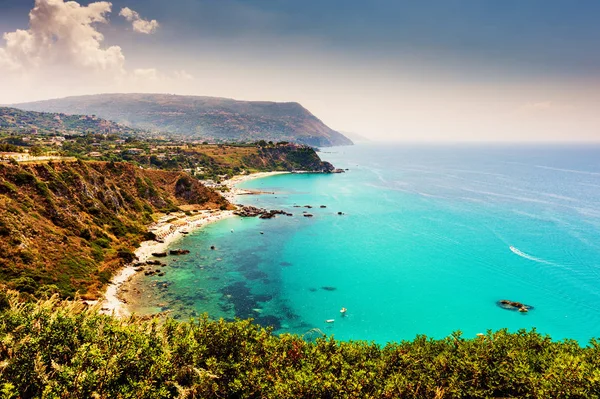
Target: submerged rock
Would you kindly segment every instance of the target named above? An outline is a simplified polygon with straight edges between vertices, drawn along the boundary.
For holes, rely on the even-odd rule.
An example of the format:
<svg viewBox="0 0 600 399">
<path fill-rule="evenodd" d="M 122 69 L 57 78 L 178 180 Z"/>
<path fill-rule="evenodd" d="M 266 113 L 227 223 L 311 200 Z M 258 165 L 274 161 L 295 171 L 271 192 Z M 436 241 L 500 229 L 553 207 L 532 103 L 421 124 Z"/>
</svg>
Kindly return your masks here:
<svg viewBox="0 0 600 399">
<path fill-rule="evenodd" d="M 527 305 L 520 302 L 512 301 L 504 299 L 497 302 L 498 306 L 502 308 L 507 310 L 511 310 L 515 311 L 516 310 L 522 313 L 527 313 L 528 311 L 533 309 L 533 306 Z"/>
<path fill-rule="evenodd" d="M 173 249 L 175 250 L 170 250 L 169 253 L 171 255 L 180 255 L 189 254 L 190 252 L 189 250 L 179 249 Z"/>
</svg>

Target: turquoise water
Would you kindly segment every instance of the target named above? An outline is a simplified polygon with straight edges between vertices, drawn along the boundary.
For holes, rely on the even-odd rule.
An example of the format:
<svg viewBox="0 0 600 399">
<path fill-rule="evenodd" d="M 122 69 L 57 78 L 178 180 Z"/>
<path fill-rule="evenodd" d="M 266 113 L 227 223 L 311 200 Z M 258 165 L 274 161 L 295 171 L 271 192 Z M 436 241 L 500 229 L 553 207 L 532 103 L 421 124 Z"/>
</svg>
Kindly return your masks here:
<svg viewBox="0 0 600 399">
<path fill-rule="evenodd" d="M 290 211 L 294 217 L 279 216 L 271 220 L 229 218 L 183 238 L 176 246 L 193 250 L 190 255 L 171 259 L 166 276 L 145 278 L 145 285 L 158 308 L 175 310 L 182 318 L 207 311 L 212 317 L 255 317 L 259 323 L 274 325 L 277 332 L 303 333 L 315 327 L 342 340 L 356 339 L 380 342 L 414 338 L 418 333 L 440 338 L 460 329 L 467 337 L 491 329 L 534 328 L 557 339 L 573 338 L 585 343 L 600 332 L 600 147 L 469 146 L 424 147 L 371 145 L 327 149 L 320 157 L 350 171 L 339 175 L 282 175 L 246 182 L 241 187 L 259 189 L 277 194 L 239 197 L 242 203 Z M 496 302 L 501 299 L 520 301 L 535 308 L 526 314 L 500 308 Z M 303 210 L 315 215 L 311 218 L 301 217 Z M 297 208 L 293 205 L 312 205 L 313 209 Z M 342 306 L 348 309 L 345 318 L 339 313 Z"/>
</svg>

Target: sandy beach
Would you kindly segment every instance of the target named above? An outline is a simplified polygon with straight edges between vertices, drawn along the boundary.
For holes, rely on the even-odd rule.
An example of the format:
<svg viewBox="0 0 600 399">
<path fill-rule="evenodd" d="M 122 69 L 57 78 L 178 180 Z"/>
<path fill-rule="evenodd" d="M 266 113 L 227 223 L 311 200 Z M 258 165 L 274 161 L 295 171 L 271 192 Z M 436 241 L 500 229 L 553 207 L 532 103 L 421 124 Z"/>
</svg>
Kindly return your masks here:
<svg viewBox="0 0 600 399">
<path fill-rule="evenodd" d="M 231 210 L 203 210 L 189 216 L 182 212 L 174 214 L 166 215 L 150 226 L 148 230 L 154 232 L 160 241 L 143 241 L 135 252 L 139 262 L 144 262 L 151 257 L 152 253 L 165 252 L 170 245 L 188 233 L 201 228 L 209 224 L 226 218 L 235 216 Z M 101 307 L 102 313 L 112 314 L 118 317 L 126 317 L 131 315 L 127 305 L 120 296 L 120 292 L 123 287 L 137 272 L 137 267 L 132 264 L 121 269 L 112 278 L 105 292 Z M 289 172 L 261 172 L 245 175 L 239 175 L 221 183 L 229 189 L 221 193 L 230 203 L 234 204 L 237 195 L 256 194 L 253 192 L 235 187 L 246 181 Z"/>
<path fill-rule="evenodd" d="M 220 193 L 231 203 L 235 203 L 236 199 L 236 196 L 240 195 L 255 194 L 257 193 L 254 191 L 246 190 L 238 188 L 237 185 L 247 181 L 281 174 L 287 174 L 291 172 L 260 172 L 256 173 L 236 176 L 229 180 L 223 182 L 223 185 L 227 187 L 229 191 Z"/>
</svg>

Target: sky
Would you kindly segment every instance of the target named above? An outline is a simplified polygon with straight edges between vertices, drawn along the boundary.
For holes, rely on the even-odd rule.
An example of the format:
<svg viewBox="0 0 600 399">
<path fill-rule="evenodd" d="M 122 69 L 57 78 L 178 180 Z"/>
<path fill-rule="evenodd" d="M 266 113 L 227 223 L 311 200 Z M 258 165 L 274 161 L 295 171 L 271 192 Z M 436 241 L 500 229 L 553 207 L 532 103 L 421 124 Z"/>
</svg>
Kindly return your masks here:
<svg viewBox="0 0 600 399">
<path fill-rule="evenodd" d="M 600 0 L 369 0 L 118 0 L 112 1 L 0 0 L 0 105 L 75 95 L 118 92 L 151 92 L 226 97 L 244 100 L 297 101 L 335 130 L 357 133 L 373 140 L 402 141 L 600 141 Z"/>
</svg>

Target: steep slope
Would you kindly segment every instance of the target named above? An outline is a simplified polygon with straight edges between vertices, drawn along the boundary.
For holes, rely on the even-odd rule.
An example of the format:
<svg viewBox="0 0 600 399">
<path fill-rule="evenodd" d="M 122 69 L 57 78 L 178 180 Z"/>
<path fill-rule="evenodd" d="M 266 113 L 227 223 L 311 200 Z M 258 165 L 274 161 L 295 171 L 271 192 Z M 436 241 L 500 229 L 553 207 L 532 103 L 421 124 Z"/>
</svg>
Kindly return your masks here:
<svg viewBox="0 0 600 399">
<path fill-rule="evenodd" d="M 137 130 L 95 116 L 81 115 L 67 115 L 60 113 L 52 113 L 28 111 L 14 108 L 0 107 L 0 130 L 15 131 L 20 131 L 27 130 L 30 132 L 37 131 L 40 133 L 77 133 L 81 134 L 90 132 L 97 133 L 105 133 L 131 135 L 138 133 Z"/>
<path fill-rule="evenodd" d="M 159 94 L 103 94 L 96 95 L 72 97 L 15 105 L 19 108 L 33 111 L 60 112 L 75 114 L 92 114 L 134 127 L 154 131 L 163 131 L 184 137 L 211 141 L 216 140 L 246 142 L 261 140 L 274 141 L 290 141 L 315 146 L 352 145 L 351 140 L 331 129 L 298 103 L 284 103 L 249 101 L 238 101 L 224 98 Z"/>
<path fill-rule="evenodd" d="M 44 290 L 55 291 L 70 297 L 76 290 L 93 297 L 108 280 L 113 270 L 131 259 L 131 251 L 145 236 L 146 226 L 153 221 L 151 215 L 159 211 L 171 211 L 184 204 L 201 204 L 208 209 L 228 207 L 227 201 L 217 193 L 207 188 L 185 173 L 174 171 L 145 170 L 128 163 L 80 162 L 25 164 L 0 164 L 0 279 L 20 290 L 34 294 Z"/>
</svg>

